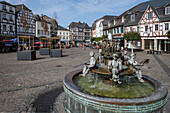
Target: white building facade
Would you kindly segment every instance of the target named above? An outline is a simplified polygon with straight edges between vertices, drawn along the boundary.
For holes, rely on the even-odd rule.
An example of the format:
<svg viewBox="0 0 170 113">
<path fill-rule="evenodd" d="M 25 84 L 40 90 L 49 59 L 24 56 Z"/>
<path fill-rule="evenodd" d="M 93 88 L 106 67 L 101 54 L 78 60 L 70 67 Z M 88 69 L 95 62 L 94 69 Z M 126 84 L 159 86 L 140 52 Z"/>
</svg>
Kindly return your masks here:
<svg viewBox="0 0 170 113">
<path fill-rule="evenodd" d="M 102 37 L 103 35 L 103 26 L 102 21 L 103 23 L 104 19 L 100 19 L 96 21 L 96 37 Z"/>
<path fill-rule="evenodd" d="M 36 37 L 40 37 L 45 36 L 43 37 L 50 38 L 51 36 L 51 34 L 50 23 L 48 23 L 46 22 L 47 27 L 47 31 L 45 32 L 44 28 L 42 26 L 42 21 L 36 21 Z"/>
</svg>

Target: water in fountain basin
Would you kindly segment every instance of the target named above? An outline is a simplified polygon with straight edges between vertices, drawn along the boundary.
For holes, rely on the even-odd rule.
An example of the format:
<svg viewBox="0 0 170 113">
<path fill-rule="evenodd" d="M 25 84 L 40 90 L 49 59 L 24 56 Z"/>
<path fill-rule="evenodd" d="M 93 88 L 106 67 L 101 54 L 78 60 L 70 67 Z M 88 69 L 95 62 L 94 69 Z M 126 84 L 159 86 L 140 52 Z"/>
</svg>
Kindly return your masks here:
<svg viewBox="0 0 170 113">
<path fill-rule="evenodd" d="M 145 97 L 153 93 L 154 89 L 154 88 L 151 84 L 147 82 L 142 82 L 144 83 L 139 82 L 137 78 L 135 77 L 126 77 L 122 78 L 124 79 L 122 84 L 115 84 L 114 82 L 104 79 L 104 77 L 97 75 L 99 74 L 94 74 L 90 73 L 85 76 L 87 77 L 78 76 L 74 77 L 73 80 L 74 84 L 78 86 L 81 89 L 91 94 L 97 95 L 100 96 L 116 98 L 134 98 Z"/>
</svg>

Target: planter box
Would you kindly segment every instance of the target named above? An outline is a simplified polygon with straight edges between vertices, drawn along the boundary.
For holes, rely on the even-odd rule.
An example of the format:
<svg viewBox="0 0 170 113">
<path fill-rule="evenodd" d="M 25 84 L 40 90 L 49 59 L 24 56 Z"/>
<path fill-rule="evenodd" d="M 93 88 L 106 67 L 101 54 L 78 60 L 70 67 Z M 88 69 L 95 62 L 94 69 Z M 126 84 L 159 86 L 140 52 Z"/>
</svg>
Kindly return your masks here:
<svg viewBox="0 0 170 113">
<path fill-rule="evenodd" d="M 40 48 L 39 50 L 39 54 L 42 55 L 50 55 L 50 49 L 48 48 Z"/>
<path fill-rule="evenodd" d="M 58 49 L 51 49 L 50 54 L 51 57 L 62 57 L 62 50 Z"/>
<path fill-rule="evenodd" d="M 36 51 L 17 51 L 17 59 L 20 60 L 35 60 L 36 58 Z"/>
</svg>

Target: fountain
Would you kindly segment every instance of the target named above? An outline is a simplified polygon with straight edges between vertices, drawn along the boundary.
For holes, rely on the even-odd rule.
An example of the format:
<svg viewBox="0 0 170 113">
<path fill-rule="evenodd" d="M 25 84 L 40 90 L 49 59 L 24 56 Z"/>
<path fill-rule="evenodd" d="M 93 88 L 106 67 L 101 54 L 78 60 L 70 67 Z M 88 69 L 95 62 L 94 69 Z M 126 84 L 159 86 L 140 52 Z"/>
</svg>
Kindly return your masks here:
<svg viewBox="0 0 170 113">
<path fill-rule="evenodd" d="M 120 49 L 120 40 L 114 41 L 109 38 L 103 41 L 102 48 L 103 49 L 99 49 L 99 55 L 97 59 L 94 56 L 94 52 L 90 52 L 90 63 L 85 64 L 82 70 L 77 70 L 67 74 L 64 79 L 64 83 L 63 87 L 66 94 L 66 99 L 64 103 L 66 113 L 115 113 L 119 112 L 124 113 L 131 113 L 135 112 L 146 113 L 163 113 L 163 108 L 167 101 L 168 95 L 167 97 L 168 92 L 165 86 L 159 82 L 147 76 L 142 74 L 140 67 L 148 68 L 149 59 L 145 59 L 139 63 L 135 60 L 136 56 L 133 51 L 129 54 L 127 50 Z"/>
</svg>

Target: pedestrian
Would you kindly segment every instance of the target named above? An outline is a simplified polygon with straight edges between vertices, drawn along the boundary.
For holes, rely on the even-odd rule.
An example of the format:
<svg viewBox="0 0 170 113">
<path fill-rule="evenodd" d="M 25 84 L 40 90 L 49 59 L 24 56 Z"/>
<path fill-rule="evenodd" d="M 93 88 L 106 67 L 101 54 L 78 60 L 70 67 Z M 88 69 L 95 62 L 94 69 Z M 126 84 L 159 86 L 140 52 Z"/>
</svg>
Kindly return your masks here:
<svg viewBox="0 0 170 113">
<path fill-rule="evenodd" d="M 97 47 L 97 50 L 99 50 L 99 44 Z"/>
</svg>

